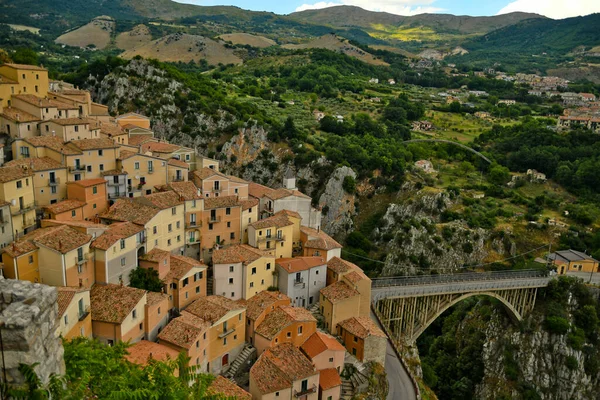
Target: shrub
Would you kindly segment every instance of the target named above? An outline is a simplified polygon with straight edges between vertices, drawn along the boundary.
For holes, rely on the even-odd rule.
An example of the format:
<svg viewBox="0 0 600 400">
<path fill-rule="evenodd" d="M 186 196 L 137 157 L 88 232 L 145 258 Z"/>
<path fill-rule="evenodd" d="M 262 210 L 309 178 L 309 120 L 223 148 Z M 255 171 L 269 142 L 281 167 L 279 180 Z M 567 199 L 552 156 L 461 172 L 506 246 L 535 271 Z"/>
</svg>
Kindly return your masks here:
<svg viewBox="0 0 600 400">
<path fill-rule="evenodd" d="M 564 318 L 555 316 L 551 316 L 546 318 L 543 324 L 544 328 L 551 333 L 558 334 L 562 335 L 567 333 L 569 330 L 569 322 Z"/>
<path fill-rule="evenodd" d="M 574 370 L 578 368 L 578 363 L 577 359 L 573 356 L 568 356 L 566 359 L 565 364 L 568 369 L 573 370 Z"/>
<path fill-rule="evenodd" d="M 356 183 L 355 179 L 351 176 L 346 176 L 343 181 L 342 186 L 345 191 L 349 194 L 354 194 L 356 191 Z"/>
</svg>

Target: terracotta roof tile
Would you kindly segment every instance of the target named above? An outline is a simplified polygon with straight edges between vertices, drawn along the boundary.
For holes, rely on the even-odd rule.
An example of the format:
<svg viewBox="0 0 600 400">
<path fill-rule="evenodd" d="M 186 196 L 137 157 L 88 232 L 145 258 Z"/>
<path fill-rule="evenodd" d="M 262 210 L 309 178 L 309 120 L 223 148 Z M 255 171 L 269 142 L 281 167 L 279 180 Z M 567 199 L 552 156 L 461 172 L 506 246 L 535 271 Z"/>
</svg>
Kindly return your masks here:
<svg viewBox="0 0 600 400">
<path fill-rule="evenodd" d="M 147 303 L 145 303 L 149 306 L 153 306 L 165 301 L 168 301 L 169 297 L 170 296 L 164 293 L 153 292 L 149 291 L 146 295 L 147 295 Z"/>
<path fill-rule="evenodd" d="M 226 315 L 229 311 L 243 310 L 243 307 L 234 301 L 222 296 L 212 295 L 213 296 L 202 297 L 196 300 L 187 307 L 186 311 L 212 324 L 214 323 Z"/>
<path fill-rule="evenodd" d="M 188 201 L 195 200 L 199 200 L 203 197 L 199 194 L 199 190 L 192 181 L 186 181 L 184 182 L 173 182 L 168 185 L 170 188 L 172 190 L 184 198 L 184 200 Z"/>
<path fill-rule="evenodd" d="M 134 156 L 138 155 L 140 154 L 134 151 L 122 150 L 121 149 L 120 154 L 118 160 L 125 160 Z"/>
<path fill-rule="evenodd" d="M 255 261 L 262 257 L 268 257 L 267 253 L 244 244 L 245 245 L 233 245 L 223 249 L 214 250 L 212 256 L 213 264 L 221 264 L 244 263 L 246 265 Z"/>
<path fill-rule="evenodd" d="M 310 360 L 304 356 L 304 354 L 291 343 L 284 343 L 268 349 L 264 352 L 250 370 L 250 376 L 256 384 L 259 391 L 263 394 L 271 393 L 292 387 L 294 381 L 310 377 L 318 373 Z"/>
<path fill-rule="evenodd" d="M 26 138 L 23 140 L 35 147 L 43 147 L 51 149 L 65 155 L 70 155 L 83 154 L 80 150 L 68 144 L 63 142 L 62 138 L 55 136 L 34 136 L 36 137 Z"/>
<path fill-rule="evenodd" d="M 127 131 L 126 133 L 118 124 L 108 123 L 105 122 L 100 125 L 100 131 L 101 133 L 110 137 L 120 136 L 123 135 L 127 135 Z"/>
<path fill-rule="evenodd" d="M 37 250 L 38 248 L 33 242 L 34 240 L 47 234 L 50 234 L 57 229 L 56 225 L 51 227 L 41 228 L 33 231 L 18 239 L 2 249 L 2 252 L 6 252 L 8 254 L 12 257 L 18 257 L 33 251 Z"/>
<path fill-rule="evenodd" d="M 319 383 L 319 387 L 323 390 L 327 390 L 342 385 L 342 382 L 338 372 L 335 368 L 329 368 L 320 371 Z"/>
<path fill-rule="evenodd" d="M 181 147 L 181 146 L 173 144 L 162 142 L 158 142 L 152 141 L 142 145 L 142 152 L 144 153 L 149 151 L 153 153 L 169 154 L 178 151 Z"/>
<path fill-rule="evenodd" d="M 159 211 L 156 207 L 142 204 L 131 199 L 118 199 L 105 213 L 100 216 L 100 218 L 116 221 L 129 221 L 140 225 L 144 225 L 157 215 Z"/>
<path fill-rule="evenodd" d="M 170 254 L 170 271 L 166 274 L 165 280 L 175 280 L 179 281 L 193 268 L 202 268 L 203 270 L 207 270 L 207 266 L 201 261 L 193 259 L 188 257 Z"/>
<path fill-rule="evenodd" d="M 107 230 L 99 236 L 91 243 L 90 247 L 108 251 L 109 248 L 120 240 L 130 237 L 144 231 L 144 227 L 135 224 L 131 222 L 122 222 L 109 225 Z"/>
<path fill-rule="evenodd" d="M 241 206 L 239 201 L 238 196 L 222 196 L 218 197 L 206 198 L 204 201 L 204 206 L 205 210 L 214 209 L 220 208 Z"/>
<path fill-rule="evenodd" d="M 246 314 L 247 318 L 254 321 L 267 309 L 271 307 L 274 304 L 279 301 L 287 301 L 287 305 L 291 304 L 291 299 L 286 295 L 277 291 L 263 291 L 258 293 L 254 296 L 247 300 L 246 305 L 247 309 Z"/>
<path fill-rule="evenodd" d="M 245 211 L 251 208 L 258 206 L 259 202 L 259 200 L 254 198 L 249 198 L 251 199 L 241 201 L 242 209 L 244 211 Z"/>
<path fill-rule="evenodd" d="M 256 328 L 254 332 L 272 341 L 283 329 L 296 322 L 313 322 L 316 324 L 317 321 L 310 311 L 304 308 L 288 306 L 280 306 L 267 315 L 263 321 Z"/>
<path fill-rule="evenodd" d="M 187 162 L 183 161 L 173 158 L 172 158 L 168 160 L 168 165 L 180 168 L 190 169 L 190 165 Z"/>
<path fill-rule="evenodd" d="M 301 215 L 298 212 L 290 210 L 282 210 L 279 212 L 289 217 L 293 217 L 298 219 L 302 219 Z"/>
<path fill-rule="evenodd" d="M 92 139 L 83 139 L 70 141 L 74 146 L 83 151 L 89 150 L 100 149 L 105 149 L 118 148 L 119 146 L 114 143 L 112 139 L 106 138 L 96 138 Z"/>
<path fill-rule="evenodd" d="M 265 197 L 267 194 L 271 193 L 274 189 L 252 182 L 250 182 L 249 185 L 249 195 L 258 199 Z"/>
<path fill-rule="evenodd" d="M 158 249 L 160 248 L 156 247 L 149 252 L 139 257 L 140 261 L 141 260 L 152 262 L 158 262 L 170 256 L 170 252 L 164 250 Z"/>
<path fill-rule="evenodd" d="M 304 245 L 304 247 L 309 248 L 314 248 L 322 250 L 329 250 L 337 248 L 342 248 L 341 244 L 340 244 L 324 232 L 311 228 L 302 225 L 300 229 L 302 233 L 306 234 L 308 239 Z"/>
<path fill-rule="evenodd" d="M 33 240 L 36 244 L 44 246 L 64 254 L 77 248 L 82 246 L 91 241 L 92 236 L 83 233 L 71 227 L 62 225 L 57 227 L 52 231 Z"/>
<path fill-rule="evenodd" d="M 77 200 L 66 200 L 42 207 L 47 210 L 53 214 L 59 214 L 80 208 L 84 207 L 87 203 Z"/>
<path fill-rule="evenodd" d="M 276 264 L 287 272 L 290 273 L 295 273 L 300 271 L 304 271 L 313 268 L 326 265 L 325 261 L 322 257 L 314 256 L 312 257 L 281 258 L 276 259 Z"/>
<path fill-rule="evenodd" d="M 210 384 L 210 385 L 207 391 L 208 394 L 225 396 L 233 399 L 240 400 L 252 400 L 252 395 L 230 380 L 220 375 Z"/>
<path fill-rule="evenodd" d="M 139 146 L 146 142 L 151 141 L 155 141 L 156 139 L 151 135 L 143 135 L 139 134 L 141 135 L 132 135 L 130 136 L 128 141 L 129 145 L 135 146 Z M 128 129 L 132 129 L 139 128 L 139 127 L 129 124 L 124 127 L 124 128 Z"/>
<path fill-rule="evenodd" d="M 135 201 L 141 204 L 154 207 L 162 210 L 175 207 L 184 203 L 180 196 L 176 193 L 172 191 L 168 191 L 164 192 L 155 193 L 148 195 L 136 198 Z"/>
<path fill-rule="evenodd" d="M 327 263 L 327 268 L 330 270 L 339 274 L 342 274 L 350 271 L 354 269 L 352 267 L 354 264 L 342 259 L 338 257 L 332 257 Z"/>
<path fill-rule="evenodd" d="M 344 281 L 338 281 L 320 290 L 321 295 L 322 295 L 328 300 L 332 303 L 335 304 L 339 302 L 350 298 L 355 296 L 359 296 L 360 294 L 358 291 L 351 287 Z"/>
<path fill-rule="evenodd" d="M 69 182 L 69 184 L 72 184 L 77 185 L 83 187 L 91 187 L 97 185 L 103 185 L 108 184 L 106 180 L 102 178 L 94 178 L 90 179 L 86 179 L 77 181 Z"/>
<path fill-rule="evenodd" d="M 322 332 L 317 331 L 310 336 L 300 347 L 303 352 L 311 359 L 322 353 L 327 350 L 334 351 L 338 351 L 345 352 L 345 347 L 332 336 Z"/>
<path fill-rule="evenodd" d="M 39 108 L 56 108 L 62 110 L 68 110 L 79 109 L 75 106 L 67 103 L 52 99 L 45 98 L 41 98 L 37 96 L 30 94 L 23 94 L 14 96 L 12 96 L 27 103 L 35 106 Z"/>
<path fill-rule="evenodd" d="M 7 107 L 2 110 L 2 114 L 0 114 L 2 117 L 15 122 L 25 123 L 30 122 L 37 122 L 42 120 L 36 116 L 14 107 Z"/>
<path fill-rule="evenodd" d="M 4 183 L 33 176 L 34 172 L 33 170 L 22 166 L 7 166 L 3 167 L 0 167 L 0 183 Z"/>
<path fill-rule="evenodd" d="M 116 170 L 102 171 L 101 174 L 103 176 L 113 176 L 122 175 L 126 175 L 129 173 L 126 171 L 122 170 L 118 170 L 114 169 Z"/>
<path fill-rule="evenodd" d="M 142 301 L 145 297 L 147 291 L 131 287 L 113 284 L 101 285 L 96 284 L 92 287 L 90 295 L 91 297 L 91 310 L 92 320 L 96 321 L 121 324 L 141 300 Z M 143 315 L 136 316 L 143 319 Z"/>
<path fill-rule="evenodd" d="M 90 125 L 90 123 L 87 119 L 78 117 L 74 118 L 71 118 L 53 119 L 42 122 L 45 123 L 53 123 L 57 125 L 65 126 L 78 125 Z"/>
<path fill-rule="evenodd" d="M 4 164 L 5 167 L 16 166 L 23 166 L 31 168 L 34 172 L 41 171 L 61 169 L 67 168 L 59 162 L 49 157 L 34 157 L 32 158 L 27 158 L 15 160 L 10 161 Z"/>
<path fill-rule="evenodd" d="M 16 69 L 29 70 L 46 71 L 48 70 L 44 68 L 39 66 L 23 64 L 9 63 L 5 63 L 1 65 L 4 66 L 10 67 Z"/>
<path fill-rule="evenodd" d="M 355 336 L 365 339 L 369 336 L 373 336 L 386 337 L 385 333 L 381 330 L 371 318 L 367 317 L 353 317 L 339 323 L 340 327 L 346 330 Z"/>
<path fill-rule="evenodd" d="M 288 219 L 287 215 L 281 212 L 279 212 L 274 215 L 268 218 L 262 219 L 255 222 L 249 225 L 250 226 L 256 229 L 263 229 L 271 227 L 280 228 L 288 226 L 293 225 L 293 222 Z"/>
<path fill-rule="evenodd" d="M 200 338 L 206 330 L 210 328 L 210 324 L 195 316 L 186 310 L 181 312 L 181 316 L 172 320 L 163 329 L 158 336 L 159 341 L 165 341 L 185 349 L 191 348 Z"/>
<path fill-rule="evenodd" d="M 59 319 L 63 316 L 76 294 L 80 292 L 90 290 L 86 288 L 72 287 L 57 287 L 58 295 L 58 311 L 57 318 Z"/>
<path fill-rule="evenodd" d="M 149 359 L 153 359 L 159 361 L 175 360 L 180 352 L 165 345 L 145 340 L 141 340 L 127 348 L 127 355 L 124 356 L 128 361 L 143 366 L 148 364 Z"/>
</svg>

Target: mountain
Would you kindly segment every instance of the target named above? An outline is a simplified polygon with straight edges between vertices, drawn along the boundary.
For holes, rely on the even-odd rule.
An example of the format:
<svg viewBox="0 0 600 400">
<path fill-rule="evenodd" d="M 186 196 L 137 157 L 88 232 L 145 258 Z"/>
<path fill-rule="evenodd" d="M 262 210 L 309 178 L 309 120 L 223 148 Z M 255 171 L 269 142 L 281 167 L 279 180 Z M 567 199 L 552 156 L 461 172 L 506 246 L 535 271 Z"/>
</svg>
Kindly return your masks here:
<svg viewBox="0 0 600 400">
<path fill-rule="evenodd" d="M 495 16 L 485 17 L 458 16 L 447 14 L 421 14 L 414 16 L 403 16 L 382 12 L 374 12 L 365 10 L 359 7 L 351 6 L 336 6 L 315 10 L 309 10 L 290 14 L 290 18 L 303 22 L 338 27 L 358 27 L 370 30 L 378 30 L 382 27 L 388 26 L 392 27 L 427 27 L 436 31 L 455 32 L 465 34 L 485 33 L 529 19 L 547 19 L 537 14 L 523 13 L 518 12 Z"/>
</svg>

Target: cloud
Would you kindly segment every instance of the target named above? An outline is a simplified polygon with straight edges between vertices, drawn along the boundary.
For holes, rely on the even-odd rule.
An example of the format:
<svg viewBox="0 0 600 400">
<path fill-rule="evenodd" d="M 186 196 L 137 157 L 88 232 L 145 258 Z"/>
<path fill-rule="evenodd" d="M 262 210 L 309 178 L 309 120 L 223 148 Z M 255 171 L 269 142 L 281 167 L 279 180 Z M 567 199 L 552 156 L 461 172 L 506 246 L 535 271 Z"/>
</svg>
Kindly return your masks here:
<svg viewBox="0 0 600 400">
<path fill-rule="evenodd" d="M 425 13 L 438 13 L 445 10 L 437 7 L 431 6 L 436 0 L 337 0 L 335 1 L 322 1 L 311 4 L 303 4 L 295 9 L 296 12 L 314 9 L 320 9 L 335 6 L 343 5 L 360 7 L 366 10 L 386 12 L 401 15 L 413 15 Z"/>
<path fill-rule="evenodd" d="M 518 11 L 536 13 L 555 19 L 560 19 L 591 14 L 593 13 L 600 12 L 600 1 L 596 0 L 517 0 L 510 3 L 499 11 L 497 15 Z"/>
</svg>

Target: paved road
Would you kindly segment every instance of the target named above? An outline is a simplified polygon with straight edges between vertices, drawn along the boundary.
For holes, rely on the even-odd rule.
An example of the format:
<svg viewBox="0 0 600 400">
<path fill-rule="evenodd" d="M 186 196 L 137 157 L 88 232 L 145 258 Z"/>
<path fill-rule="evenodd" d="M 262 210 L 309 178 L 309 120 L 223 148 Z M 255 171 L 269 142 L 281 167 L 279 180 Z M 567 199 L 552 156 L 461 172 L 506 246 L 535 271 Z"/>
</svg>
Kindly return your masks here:
<svg viewBox="0 0 600 400">
<path fill-rule="evenodd" d="M 596 272 L 592 273 L 586 272 L 579 272 L 571 271 L 566 273 L 569 276 L 574 276 L 583 279 L 586 283 L 590 282 L 590 278 L 591 279 L 591 283 L 596 284 L 600 284 L 600 273 Z"/>
<path fill-rule="evenodd" d="M 411 379 L 408 373 L 404 368 L 397 356 L 389 340 L 388 339 L 387 344 L 385 365 L 385 369 L 387 376 L 389 388 L 387 400 L 416 400 L 416 394 L 414 391 Z M 375 315 L 371 311 L 371 318 L 381 327 Z"/>
</svg>

